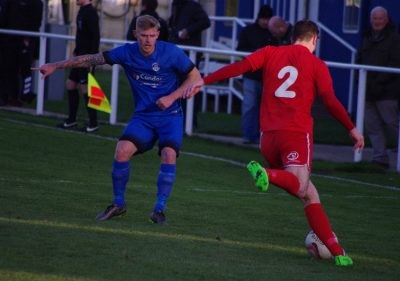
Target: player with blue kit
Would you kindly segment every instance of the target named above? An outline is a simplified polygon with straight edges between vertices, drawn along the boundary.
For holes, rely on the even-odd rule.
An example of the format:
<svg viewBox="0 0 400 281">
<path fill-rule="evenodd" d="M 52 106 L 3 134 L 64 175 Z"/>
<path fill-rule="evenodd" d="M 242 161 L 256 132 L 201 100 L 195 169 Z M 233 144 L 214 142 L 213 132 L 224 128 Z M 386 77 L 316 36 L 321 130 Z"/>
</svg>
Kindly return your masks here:
<svg viewBox="0 0 400 281">
<path fill-rule="evenodd" d="M 160 169 L 157 181 L 157 198 L 150 218 L 153 223 L 164 224 L 167 220 L 164 212 L 176 175 L 176 161 L 183 139 L 183 114 L 180 103 L 183 91 L 188 85 L 201 78 L 200 73 L 184 52 L 173 44 L 157 40 L 159 33 L 160 24 L 153 16 L 145 15 L 138 18 L 134 33 L 138 42 L 126 44 L 100 54 L 78 56 L 64 61 L 46 64 L 34 69 L 40 71 L 45 78 L 59 68 L 84 67 L 106 64 L 120 64 L 124 69 L 131 87 L 135 104 L 134 114 L 119 140 L 116 147 L 112 170 L 112 178 L 114 198 L 112 203 L 103 211 L 96 216 L 96 220 L 103 221 L 122 214 L 126 212 L 125 192 L 130 175 L 130 160 L 133 156 L 147 151 L 153 148 L 157 140 L 161 159 Z M 187 78 L 180 84 L 181 77 Z"/>
</svg>

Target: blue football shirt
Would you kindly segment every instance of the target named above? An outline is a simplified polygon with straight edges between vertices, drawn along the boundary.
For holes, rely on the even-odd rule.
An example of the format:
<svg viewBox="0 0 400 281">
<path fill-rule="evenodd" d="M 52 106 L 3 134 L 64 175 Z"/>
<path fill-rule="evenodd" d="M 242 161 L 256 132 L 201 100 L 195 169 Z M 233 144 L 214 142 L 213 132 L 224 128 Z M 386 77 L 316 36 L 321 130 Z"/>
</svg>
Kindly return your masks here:
<svg viewBox="0 0 400 281">
<path fill-rule="evenodd" d="M 143 114 L 156 116 L 159 115 L 167 115 L 171 113 L 181 112 L 180 100 L 175 101 L 170 107 L 163 111 L 156 105 L 156 101 L 161 97 L 168 95 L 178 88 L 182 78 L 190 72 L 194 67 L 194 65 L 185 53 L 179 48 L 176 45 L 162 41 L 157 41 L 154 52 L 149 56 L 143 56 L 140 51 L 138 43 L 129 43 L 111 50 L 104 52 L 105 61 L 109 64 L 118 64 L 123 67 L 131 87 L 135 104 L 135 114 Z"/>
</svg>

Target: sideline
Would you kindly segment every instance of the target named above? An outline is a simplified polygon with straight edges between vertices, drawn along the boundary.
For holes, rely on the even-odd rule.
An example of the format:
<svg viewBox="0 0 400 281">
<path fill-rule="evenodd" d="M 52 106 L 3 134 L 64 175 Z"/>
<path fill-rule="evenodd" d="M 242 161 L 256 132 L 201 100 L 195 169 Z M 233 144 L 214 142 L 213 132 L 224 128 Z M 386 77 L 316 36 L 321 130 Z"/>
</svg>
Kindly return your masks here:
<svg viewBox="0 0 400 281">
<path fill-rule="evenodd" d="M 55 130 L 62 131 L 66 133 L 70 133 L 83 135 L 100 139 L 113 141 L 117 141 L 117 138 L 107 137 L 99 135 L 93 134 L 89 134 L 72 130 L 59 129 L 51 126 L 23 121 L 0 117 L 1 120 L 18 124 L 30 127 L 35 127 Z M 382 188 L 382 189 L 400 191 L 400 186 L 395 186 L 383 185 L 357 180 L 339 177 L 313 173 L 310 175 L 322 178 L 335 180 L 339 181 L 371 187 Z M 194 157 L 210 160 L 218 161 L 234 165 L 240 167 L 246 167 L 246 163 L 241 162 L 221 157 L 214 156 L 192 152 L 180 151 L 181 154 Z"/>
</svg>

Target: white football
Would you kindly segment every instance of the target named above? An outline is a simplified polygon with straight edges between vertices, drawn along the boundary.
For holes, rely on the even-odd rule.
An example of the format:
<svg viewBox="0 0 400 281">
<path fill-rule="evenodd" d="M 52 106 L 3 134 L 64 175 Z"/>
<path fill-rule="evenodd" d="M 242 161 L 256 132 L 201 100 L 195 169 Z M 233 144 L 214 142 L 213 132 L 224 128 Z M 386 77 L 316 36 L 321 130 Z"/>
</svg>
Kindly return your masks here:
<svg viewBox="0 0 400 281">
<path fill-rule="evenodd" d="M 313 257 L 317 259 L 328 259 L 332 258 L 332 256 L 329 250 L 325 245 L 319 238 L 312 230 L 310 230 L 306 237 L 305 242 L 305 246 L 309 254 Z M 334 233 L 336 241 L 338 239 L 337 238 L 335 234 Z"/>
</svg>

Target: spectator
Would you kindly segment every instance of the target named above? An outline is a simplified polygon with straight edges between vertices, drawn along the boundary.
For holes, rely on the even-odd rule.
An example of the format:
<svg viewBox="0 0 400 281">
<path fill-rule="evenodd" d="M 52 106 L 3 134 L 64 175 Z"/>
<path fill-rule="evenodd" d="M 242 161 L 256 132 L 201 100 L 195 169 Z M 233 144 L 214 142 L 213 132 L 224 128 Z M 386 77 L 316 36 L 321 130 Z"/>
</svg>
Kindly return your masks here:
<svg viewBox="0 0 400 281">
<path fill-rule="evenodd" d="M 255 144 L 259 143 L 260 131 L 260 125 L 259 120 L 262 91 L 262 70 L 243 74 L 243 99 L 241 109 L 241 126 L 243 134 L 243 143 L 248 144 Z M 256 22 L 247 26 L 241 30 L 238 43 L 237 50 L 248 52 L 253 52 L 272 43 L 272 36 L 268 29 L 268 24 L 269 20 L 273 15 L 273 9 L 268 5 L 262 5 L 259 11 Z"/>
<path fill-rule="evenodd" d="M 4 46 L 5 42 L 4 38 L 4 34 L 0 34 L 0 106 L 3 106 L 7 104 L 7 96 L 6 96 L 4 91 L 5 87 L 3 83 L 4 78 L 2 74 L 5 68 L 5 65 L 3 61 L 4 59 Z M 6 23 L 6 14 L 5 10 L 6 6 L 6 1 L 8 0 L 0 0 L 0 28 L 2 29 L 6 28 L 5 21 Z"/>
<path fill-rule="evenodd" d="M 156 11 L 156 10 L 158 6 L 158 0 L 142 0 L 142 10 L 140 14 L 140 16 L 145 15 L 150 15 L 157 19 L 160 23 L 160 35 L 158 40 L 167 41 L 168 41 L 168 25 L 166 21 L 160 17 Z M 136 23 L 138 16 L 137 16 L 132 19 L 127 34 L 126 39 L 130 41 L 136 41 L 133 31 L 136 30 Z"/>
<path fill-rule="evenodd" d="M 2 60 L 0 74 L 0 79 L 3 84 L 1 90 L 1 97 L 0 102 L 2 105 L 23 106 L 22 100 L 30 101 L 34 96 L 32 93 L 32 85 L 31 68 L 36 47 L 37 40 L 32 37 L 17 35 L 1 35 L 2 39 Z M 41 0 L 7 0 L 2 3 L 4 9 L 1 21 L 2 28 L 29 31 L 38 31 L 41 25 L 42 17 L 43 5 Z"/>
<path fill-rule="evenodd" d="M 87 107 L 88 101 L 88 92 L 87 79 L 90 68 L 75 68 L 70 71 L 69 76 L 66 82 L 66 88 L 68 93 L 69 113 L 68 118 L 62 123 L 58 125 L 59 128 L 66 129 L 76 128 L 77 124 L 77 113 L 79 105 L 79 88 L 84 98 L 89 119 L 89 123 L 81 130 L 85 132 L 90 133 L 98 131 L 97 110 Z M 75 56 L 86 54 L 94 54 L 98 52 L 100 39 L 99 18 L 96 10 L 92 5 L 92 0 L 77 0 L 77 4 L 80 8 L 76 20 L 76 28 L 77 26 L 75 41 L 76 45 L 73 54 Z"/>
<path fill-rule="evenodd" d="M 210 27 L 210 21 L 207 14 L 200 4 L 192 0 L 174 0 L 172 4 L 172 12 L 169 21 L 169 41 L 176 44 L 195 46 L 201 46 L 202 31 Z M 197 119 L 197 112 L 199 111 L 201 96 L 199 95 L 194 100 L 193 124 L 196 129 L 198 124 Z M 198 67 L 202 56 L 202 54 L 198 52 L 196 58 L 196 67 Z M 183 108 L 185 114 L 186 112 L 186 102 L 183 102 Z"/>
<path fill-rule="evenodd" d="M 276 46 L 287 45 L 291 44 L 291 34 L 293 26 L 282 18 L 278 16 L 272 16 L 268 24 L 268 28 L 275 40 L 274 41 L 274 45 Z"/>
<path fill-rule="evenodd" d="M 368 71 L 367 77 L 366 94 L 365 120 L 366 132 L 371 142 L 373 150 L 373 163 L 389 168 L 389 158 L 386 149 L 386 130 L 388 130 L 397 142 L 399 131 L 399 118 L 400 82 L 399 75 L 395 74 L 380 72 Z M 378 5 L 370 11 L 370 28 L 364 32 L 361 45 L 358 52 L 357 62 L 361 64 L 391 67 L 400 67 L 400 37 L 392 24 L 386 9 Z"/>
<path fill-rule="evenodd" d="M 157 181 L 157 198 L 150 218 L 153 223 L 160 224 L 166 223 L 165 208 L 176 177 L 176 162 L 183 139 L 183 116 L 180 101 L 184 87 L 200 78 L 200 74 L 188 57 L 181 49 L 170 43 L 157 40 L 159 34 L 160 24 L 157 19 L 149 15 L 144 15 L 138 18 L 136 32 L 137 42 L 124 45 L 102 53 L 81 56 L 61 62 L 47 64 L 35 69 L 41 71 L 45 78 L 58 68 L 77 67 L 85 68 L 92 65 L 117 64 L 121 65 L 124 69 L 130 84 L 135 103 L 134 114 L 125 129 L 116 146 L 112 172 L 112 177 L 114 196 L 113 203 L 95 217 L 98 221 L 103 221 L 122 214 L 126 212 L 125 193 L 130 174 L 130 160 L 133 156 L 151 150 L 158 139 L 159 154 L 161 158 L 160 170 Z M 187 77 L 180 87 L 179 79 L 183 76 Z"/>
<path fill-rule="evenodd" d="M 200 4 L 192 0 L 174 0 L 172 4 L 172 13 L 169 22 L 170 33 L 169 34 L 169 41 L 177 44 L 195 46 L 201 46 L 201 37 L 202 31 L 210 27 L 210 21 L 208 16 Z"/>
<path fill-rule="evenodd" d="M 330 113 L 347 129 L 355 144 L 354 149 L 358 151 L 364 148 L 364 139 L 352 122 L 343 106 L 335 96 L 329 71 L 325 63 L 312 54 L 316 48 L 319 32 L 318 26 L 312 21 L 304 20 L 296 23 L 292 37 L 293 45 L 287 46 L 268 46 L 254 52 L 241 61 L 226 66 L 196 82 L 185 91 L 184 97 L 189 98 L 198 92 L 201 86 L 239 75 L 248 71 L 263 70 L 263 93 L 260 118 L 262 135 L 260 143 L 260 149 L 264 158 L 268 163 L 270 168 L 265 168 L 255 161 L 251 161 L 247 167 L 260 190 L 267 191 L 270 182 L 271 183 L 292 195 L 302 202 L 307 220 L 312 229 L 326 246 L 334 257 L 337 266 L 351 266 L 353 262 L 336 240 L 328 218 L 322 207 L 317 189 L 309 178 L 312 167 L 313 121 L 310 111 L 315 98 L 319 95 Z"/>
</svg>

